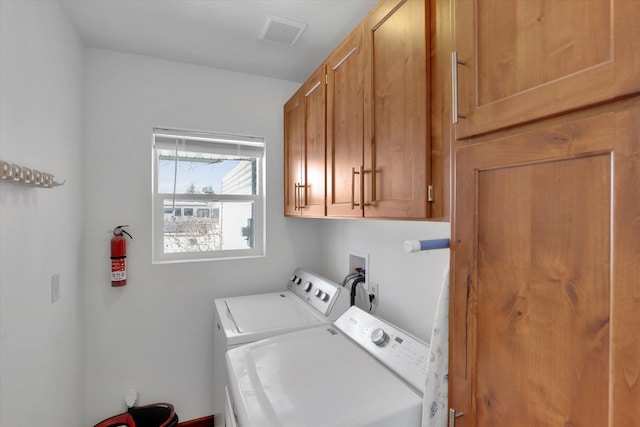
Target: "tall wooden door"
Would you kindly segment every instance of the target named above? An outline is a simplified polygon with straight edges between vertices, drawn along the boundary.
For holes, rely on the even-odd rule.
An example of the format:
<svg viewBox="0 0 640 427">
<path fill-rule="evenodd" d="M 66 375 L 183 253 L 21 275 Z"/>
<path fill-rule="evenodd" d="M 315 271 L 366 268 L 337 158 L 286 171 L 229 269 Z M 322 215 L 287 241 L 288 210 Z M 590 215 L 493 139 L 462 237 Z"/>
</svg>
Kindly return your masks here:
<svg viewBox="0 0 640 427">
<path fill-rule="evenodd" d="M 363 217 L 363 206 L 361 202 L 363 182 L 361 169 L 364 165 L 363 160 L 363 116 L 362 27 L 357 27 L 334 51 L 327 61 L 327 216 L 354 217 Z"/>
<path fill-rule="evenodd" d="M 430 178 L 429 161 L 429 83 L 429 2 L 424 0 L 382 0 L 364 21 L 364 46 L 366 54 L 364 103 L 365 177 L 365 217 L 423 219 L 429 217 L 428 188 Z"/>
<path fill-rule="evenodd" d="M 456 186 L 452 251 L 450 405 L 462 414 L 456 420 L 456 427 L 567 427 L 640 427 L 640 269 L 640 143 L 640 99 L 541 125 L 519 133 L 459 148 L 456 154 Z"/>
<path fill-rule="evenodd" d="M 640 2 L 631 0 L 595 0 L 575 1 L 541 0 L 519 1 L 489 0 L 455 0 L 455 48 L 459 62 L 455 67 L 458 78 L 458 112 L 462 117 L 456 126 L 456 135 L 458 139 L 480 134 L 612 99 L 640 90 L 638 71 L 640 64 Z"/>
</svg>

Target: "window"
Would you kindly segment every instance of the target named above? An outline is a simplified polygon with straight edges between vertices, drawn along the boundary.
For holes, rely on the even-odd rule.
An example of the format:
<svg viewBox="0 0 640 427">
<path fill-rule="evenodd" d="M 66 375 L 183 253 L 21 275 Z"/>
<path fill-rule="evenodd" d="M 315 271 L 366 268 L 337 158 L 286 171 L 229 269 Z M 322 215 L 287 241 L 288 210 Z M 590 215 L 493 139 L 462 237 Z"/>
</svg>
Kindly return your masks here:
<svg viewBox="0 0 640 427">
<path fill-rule="evenodd" d="M 153 262 L 169 262 L 260 256 L 264 255 L 264 222 L 265 210 L 263 181 L 264 155 L 264 138 L 159 129 L 154 129 L 153 160 Z"/>
</svg>

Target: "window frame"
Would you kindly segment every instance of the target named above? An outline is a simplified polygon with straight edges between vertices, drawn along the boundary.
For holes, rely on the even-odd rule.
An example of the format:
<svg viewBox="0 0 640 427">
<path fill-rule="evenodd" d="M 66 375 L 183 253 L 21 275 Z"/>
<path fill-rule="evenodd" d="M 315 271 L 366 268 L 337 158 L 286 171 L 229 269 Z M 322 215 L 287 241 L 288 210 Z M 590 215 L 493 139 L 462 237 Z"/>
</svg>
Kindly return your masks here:
<svg viewBox="0 0 640 427">
<path fill-rule="evenodd" d="M 224 134 L 212 132 L 191 131 L 161 128 L 153 128 L 152 137 L 152 264 L 158 264 L 238 259 L 245 258 L 256 258 L 266 256 L 266 193 L 265 189 L 266 165 L 266 141 L 264 137 Z M 213 147 L 213 142 L 225 144 L 244 146 L 261 147 L 261 156 L 250 156 L 256 159 L 256 194 L 223 194 L 159 193 L 158 173 L 159 157 L 159 148 L 155 142 L 158 137 L 164 138 L 169 137 L 179 140 L 198 141 L 201 147 L 208 141 L 212 141 L 212 150 L 207 152 L 219 154 Z M 239 202 L 252 203 L 253 209 L 253 247 L 245 249 L 226 249 L 210 251 L 179 252 L 171 253 L 164 253 L 164 218 L 165 212 L 164 199 L 175 197 L 175 205 L 185 202 L 211 202 L 230 203 Z"/>
</svg>

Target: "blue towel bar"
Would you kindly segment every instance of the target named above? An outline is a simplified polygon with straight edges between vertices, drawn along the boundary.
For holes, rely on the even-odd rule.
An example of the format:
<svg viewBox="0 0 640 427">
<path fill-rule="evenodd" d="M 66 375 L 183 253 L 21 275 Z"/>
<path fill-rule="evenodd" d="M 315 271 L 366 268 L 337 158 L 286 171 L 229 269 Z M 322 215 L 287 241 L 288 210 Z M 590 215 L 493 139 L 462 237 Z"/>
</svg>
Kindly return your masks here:
<svg viewBox="0 0 640 427">
<path fill-rule="evenodd" d="M 440 249 L 449 249 L 450 245 L 450 239 L 436 239 L 432 240 L 421 240 L 405 241 L 404 246 L 404 250 L 409 253 L 414 252 L 429 250 Z"/>
</svg>

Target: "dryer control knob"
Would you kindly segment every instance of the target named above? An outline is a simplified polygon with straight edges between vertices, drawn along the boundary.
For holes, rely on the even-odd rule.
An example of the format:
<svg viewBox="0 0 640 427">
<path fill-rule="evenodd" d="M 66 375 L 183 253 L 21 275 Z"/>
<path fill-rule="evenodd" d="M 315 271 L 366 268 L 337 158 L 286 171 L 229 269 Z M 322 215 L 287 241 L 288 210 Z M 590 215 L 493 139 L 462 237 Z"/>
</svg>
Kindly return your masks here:
<svg viewBox="0 0 640 427">
<path fill-rule="evenodd" d="M 291 282 L 295 282 L 295 281 L 297 278 L 296 274 L 295 276 L 294 274 L 290 279 Z"/>
<path fill-rule="evenodd" d="M 324 292 L 322 296 L 321 295 L 321 300 L 325 302 L 327 302 L 329 299 L 329 294 L 325 292 Z"/>
<path fill-rule="evenodd" d="M 380 328 L 377 328 L 372 332 L 371 337 L 371 341 L 375 344 L 379 346 L 383 345 L 386 341 L 388 336 L 384 330 Z"/>
<path fill-rule="evenodd" d="M 321 299 L 322 299 L 324 292 L 320 289 L 316 289 L 316 291 L 314 293 L 315 296 Z"/>
<path fill-rule="evenodd" d="M 310 291 L 312 287 L 312 283 L 308 281 L 304 284 L 304 289 L 307 293 L 308 292 Z"/>
<path fill-rule="evenodd" d="M 295 284 L 298 285 L 301 283 L 301 279 L 300 277 L 296 277 L 296 279 L 294 281 Z"/>
</svg>

